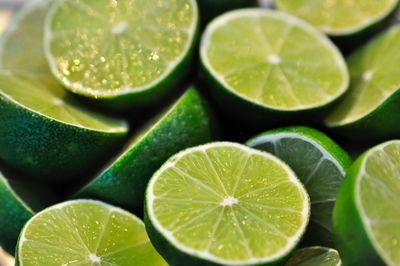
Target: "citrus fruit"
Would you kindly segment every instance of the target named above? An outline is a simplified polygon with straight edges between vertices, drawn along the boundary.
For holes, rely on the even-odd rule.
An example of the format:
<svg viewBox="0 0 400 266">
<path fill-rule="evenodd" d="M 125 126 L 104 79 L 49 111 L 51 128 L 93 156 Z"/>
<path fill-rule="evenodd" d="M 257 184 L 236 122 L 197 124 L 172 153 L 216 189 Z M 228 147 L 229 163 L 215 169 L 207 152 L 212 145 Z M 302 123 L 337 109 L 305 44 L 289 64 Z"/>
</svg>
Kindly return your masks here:
<svg viewBox="0 0 400 266">
<path fill-rule="evenodd" d="M 337 144 L 324 134 L 311 128 L 296 126 L 268 131 L 253 138 L 246 143 L 250 147 L 269 152 L 275 155 L 284 161 L 292 168 L 306 188 L 311 200 L 311 212 L 310 223 L 306 232 L 304 241 L 313 245 L 334 246 L 332 231 L 332 213 L 338 191 L 347 170 L 351 163 L 350 159 L 346 152 L 340 148 Z"/>
<path fill-rule="evenodd" d="M 309 247 L 296 250 L 289 260 L 284 266 L 341 266 L 342 264 L 339 254 L 336 250 L 323 247 L 316 246 L 314 247 Z"/>
<path fill-rule="evenodd" d="M 81 198 L 93 198 L 105 201 L 120 206 L 131 209 L 142 209 L 144 194 L 147 184 L 153 173 L 171 156 L 182 149 L 208 142 L 213 139 L 213 132 L 212 123 L 209 111 L 204 101 L 195 88 L 191 87 L 170 107 L 156 117 L 133 137 L 131 141 L 124 151 L 115 159 L 95 178 L 77 193 L 76 197 Z"/>
<path fill-rule="evenodd" d="M 347 91 L 349 81 L 348 72 L 343 57 L 337 49 L 328 38 L 308 24 L 290 15 L 281 12 L 258 8 L 260 9 L 245 9 L 229 12 L 213 20 L 207 27 L 202 39 L 200 51 L 204 76 L 218 102 L 232 115 L 253 124 L 258 123 L 269 124 L 306 116 L 317 119 L 321 113 Z"/>
<path fill-rule="evenodd" d="M 85 1 L 77 0 L 63 0 L 55 3 L 48 14 L 45 26 L 45 52 L 53 74 L 66 88 L 75 93 L 94 99 L 111 108 L 118 110 L 147 105 L 163 98 L 167 93 L 175 88 L 188 72 L 197 33 L 198 21 L 198 8 L 195 0 L 128 0 L 124 1 L 92 0 Z"/>
<path fill-rule="evenodd" d="M 399 206 L 400 192 L 400 140 L 393 140 L 379 145 L 369 150 L 360 157 L 350 169 L 340 190 L 333 214 L 333 226 L 337 248 L 345 265 L 359 265 L 372 266 L 384 265 L 393 266 L 400 265 L 399 245 L 400 241 L 400 210 Z"/>
<path fill-rule="evenodd" d="M 282 10 L 298 16 L 314 25 L 324 32 L 332 36 L 346 36 L 356 34 L 373 26 L 384 20 L 386 18 L 397 8 L 398 0 L 383 0 L 379 1 L 371 0 L 345 0 L 325 1 L 305 0 L 301 1 L 285 0 L 277 0 L 276 3 L 277 7 Z"/>
<path fill-rule="evenodd" d="M 151 245 L 145 230 L 143 222 L 133 215 L 123 210 L 97 201 L 79 200 L 65 202 L 48 208 L 37 214 L 27 222 L 22 231 L 19 239 L 16 259 L 19 266 L 44 265 L 50 266 L 73 265 L 89 266 L 93 265 L 110 266 L 114 265 L 125 266 L 168 266 Z"/>
<path fill-rule="evenodd" d="M 348 64 L 351 75 L 351 84 L 349 92 L 341 102 L 327 118 L 325 122 L 327 126 L 333 129 L 338 133 L 354 141 L 361 140 L 372 140 L 389 139 L 398 136 L 400 132 L 399 116 L 400 112 L 400 72 L 399 68 L 397 67 L 400 62 L 400 55 L 397 50 L 400 49 L 400 26 L 398 25 L 393 27 L 363 47 L 352 55 L 348 60 Z"/>
<path fill-rule="evenodd" d="M 155 247 L 170 265 L 274 265 L 285 258 L 293 250 L 303 234 L 309 219 L 309 200 L 308 195 L 293 171 L 277 157 L 239 144 L 224 142 L 218 142 L 187 149 L 170 158 L 153 176 L 148 185 L 146 196 L 145 221 L 147 231 Z"/>
</svg>

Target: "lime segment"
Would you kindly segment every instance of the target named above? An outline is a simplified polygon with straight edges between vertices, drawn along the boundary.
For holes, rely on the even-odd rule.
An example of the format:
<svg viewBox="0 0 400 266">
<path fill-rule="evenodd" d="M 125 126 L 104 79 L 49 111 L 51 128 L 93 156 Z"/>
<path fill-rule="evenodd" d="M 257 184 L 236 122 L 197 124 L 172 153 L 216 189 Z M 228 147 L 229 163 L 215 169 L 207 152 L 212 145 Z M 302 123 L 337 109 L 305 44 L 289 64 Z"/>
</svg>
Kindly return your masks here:
<svg viewBox="0 0 400 266">
<path fill-rule="evenodd" d="M 149 184 L 146 197 L 147 227 L 154 244 L 160 239 L 168 240 L 169 245 L 155 245 L 159 252 L 165 256 L 171 265 L 189 265 L 195 261 L 202 261 L 208 265 L 267 265 L 283 258 L 296 246 L 308 222 L 309 210 L 309 200 L 307 194 L 293 172 L 277 158 L 269 154 L 232 143 L 213 143 L 186 150 L 174 156 L 154 175 Z M 168 247 L 172 247 L 168 252 Z"/>
<path fill-rule="evenodd" d="M 297 250 L 294 253 L 290 259 L 284 266 L 341 266 L 342 264 L 339 254 L 336 250 L 323 247 L 319 247 L 309 247 Z"/>
<path fill-rule="evenodd" d="M 18 245 L 18 262 L 20 266 L 41 265 L 57 266 L 62 265 L 100 265 L 109 266 L 114 265 L 127 266 L 131 265 L 144 266 L 152 265 L 157 266 L 167 265 L 151 246 L 143 224 L 140 220 L 131 214 L 122 210 L 100 202 L 84 200 L 85 201 L 72 201 L 59 204 L 49 208 L 35 215 L 25 226 L 21 233 Z"/>
</svg>

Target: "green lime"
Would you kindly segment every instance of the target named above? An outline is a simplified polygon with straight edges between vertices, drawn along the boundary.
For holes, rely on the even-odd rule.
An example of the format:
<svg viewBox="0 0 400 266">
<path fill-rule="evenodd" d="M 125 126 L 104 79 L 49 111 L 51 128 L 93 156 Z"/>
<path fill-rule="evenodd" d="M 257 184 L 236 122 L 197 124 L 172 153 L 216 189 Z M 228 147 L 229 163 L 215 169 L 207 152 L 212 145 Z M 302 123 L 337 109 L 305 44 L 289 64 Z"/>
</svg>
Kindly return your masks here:
<svg viewBox="0 0 400 266">
<path fill-rule="evenodd" d="M 400 266 L 400 254 L 399 250 L 400 240 L 400 210 L 399 206 L 400 192 L 400 140 L 394 140 L 379 145 L 367 151 L 351 167 L 340 190 L 333 214 L 333 224 L 336 245 L 345 265 L 381 266 Z"/>
<path fill-rule="evenodd" d="M 215 17 L 225 12 L 230 10 L 242 8 L 255 5 L 257 1 L 255 0 L 217 0 L 219 1 L 211 0 L 198 0 L 199 9 L 200 9 L 201 18 L 204 24 L 208 22 Z"/>
<path fill-rule="evenodd" d="M 148 182 L 152 175 L 168 158 L 182 149 L 208 142 L 213 139 L 213 133 L 212 124 L 209 111 L 204 101 L 194 87 L 189 89 L 174 104 L 143 128 L 131 141 L 125 150 L 115 159 L 92 181 L 79 191 L 75 197 L 84 198 L 94 198 L 131 209 L 141 209 L 143 206 L 144 192 Z"/>
<path fill-rule="evenodd" d="M 400 125 L 399 121 L 400 107 L 399 103 L 400 99 L 400 71 L 398 67 L 400 60 L 400 26 L 396 25 L 353 54 L 348 60 L 348 64 L 351 75 L 351 84 L 349 92 L 343 100 L 327 118 L 325 122 L 327 126 L 350 139 L 355 140 L 366 140 L 387 139 L 395 137 L 400 134 Z"/>
<path fill-rule="evenodd" d="M 292 170 L 277 157 L 239 144 L 224 142 L 217 142 L 188 149 L 179 153 L 168 160 L 154 175 L 148 185 L 146 196 L 145 220 L 146 228 L 155 247 L 170 264 L 175 266 L 200 265 L 274 265 L 287 257 L 300 240 L 308 223 L 310 207 L 309 198 L 304 188 Z"/>
<path fill-rule="evenodd" d="M 284 266 L 342 266 L 342 262 L 338 253 L 336 250 L 323 247 L 316 246 L 314 247 L 309 247 L 297 250 L 293 254 L 290 259 Z"/>
<path fill-rule="evenodd" d="M 55 3 L 48 14 L 45 26 L 45 52 L 52 72 L 55 76 L 66 88 L 75 93 L 94 99 L 111 108 L 118 110 L 147 105 L 161 99 L 178 85 L 189 71 L 198 25 L 198 8 L 195 0 L 130 0 L 120 1 L 98 0 L 83 1 L 77 0 L 63 0 Z"/>
<path fill-rule="evenodd" d="M 39 265 L 54 266 L 67 265 L 92 266 L 96 265 L 107 266 L 117 265 L 122 266 L 168 266 L 153 248 L 147 236 L 143 222 L 135 216 L 123 210 L 98 201 L 77 200 L 75 201 L 68 201 L 51 207 L 42 211 L 29 220 L 22 231 L 18 242 L 17 265 L 22 266 L 32 266 Z"/>
<path fill-rule="evenodd" d="M 276 0 L 276 4 L 279 9 L 297 16 L 309 22 L 324 32 L 332 36 L 347 36 L 356 34 L 377 24 L 392 14 L 397 7 L 399 0 L 361 0 L 342 0 L 326 1 L 304 0 L 300 1 L 286 0 Z"/>
<path fill-rule="evenodd" d="M 334 246 L 333 240 L 332 223 L 332 213 L 338 191 L 345 175 L 347 169 L 350 165 L 351 161 L 347 153 L 328 137 L 319 131 L 305 127 L 291 127 L 268 131 L 253 138 L 246 143 L 250 147 L 262 150 L 274 154 L 288 164 L 294 171 L 304 185 L 311 199 L 311 212 L 310 223 L 306 232 L 304 241 L 313 245 Z"/>
<path fill-rule="evenodd" d="M 339 51 L 328 38 L 308 24 L 290 15 L 281 12 L 258 8 L 260 9 L 245 9 L 229 12 L 217 18 L 207 26 L 201 44 L 201 60 L 205 77 L 211 88 L 214 95 L 220 104 L 233 115 L 254 124 L 256 123 L 279 122 L 301 116 L 320 113 L 347 91 L 349 80 L 348 71 L 343 58 Z"/>
</svg>

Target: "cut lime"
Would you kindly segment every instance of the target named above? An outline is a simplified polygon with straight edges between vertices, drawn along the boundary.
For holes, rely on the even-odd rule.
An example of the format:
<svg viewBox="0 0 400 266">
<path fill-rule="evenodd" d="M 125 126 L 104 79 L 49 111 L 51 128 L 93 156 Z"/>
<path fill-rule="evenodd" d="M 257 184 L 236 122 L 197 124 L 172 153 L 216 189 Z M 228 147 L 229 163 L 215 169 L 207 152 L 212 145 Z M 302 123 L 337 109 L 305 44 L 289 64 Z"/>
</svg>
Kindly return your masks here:
<svg viewBox="0 0 400 266">
<path fill-rule="evenodd" d="M 152 178 L 148 187 L 146 197 L 145 222 L 150 238 L 157 249 L 171 265 L 273 265 L 287 256 L 294 249 L 304 232 L 309 220 L 309 199 L 305 190 L 291 169 L 279 159 L 267 153 L 255 150 L 239 144 L 224 142 L 218 142 L 185 150 L 170 158 Z"/>
<path fill-rule="evenodd" d="M 19 266 L 32 266 L 39 265 L 54 266 L 67 265 L 92 266 L 96 265 L 109 266 L 117 265 L 122 266 L 167 266 L 151 245 L 142 222 L 135 216 L 121 209 L 96 201 L 80 200 L 64 202 L 49 208 L 35 215 L 25 226 L 21 233 L 18 245 L 17 258 Z"/>
<path fill-rule="evenodd" d="M 315 247 L 309 247 L 297 250 L 292 256 L 289 261 L 284 266 L 343 266 L 339 255 L 336 250 L 323 247 Z"/>
<path fill-rule="evenodd" d="M 376 266 L 381 265 L 396 266 L 400 265 L 400 254 L 399 250 L 400 240 L 400 174 L 400 140 L 393 140 L 374 147 L 361 156 L 350 169 L 341 188 L 334 211 L 333 224 L 337 247 L 345 265 L 355 265 Z"/>
<path fill-rule="evenodd" d="M 293 169 L 304 185 L 311 199 L 311 212 L 310 223 L 305 235 L 305 243 L 315 245 L 334 246 L 332 231 L 332 213 L 338 191 L 345 175 L 345 172 L 351 163 L 349 156 L 335 143 L 330 138 L 318 131 L 310 128 L 302 127 L 290 127 L 281 129 L 272 130 L 257 136 L 248 141 L 247 145 L 251 147 L 272 153 L 287 163 Z"/>
<path fill-rule="evenodd" d="M 245 116 L 245 119 L 266 122 L 288 119 L 301 114 L 307 114 L 313 111 L 317 114 L 323 109 L 328 107 L 346 91 L 349 83 L 348 72 L 343 57 L 330 40 L 308 24 L 292 16 L 280 12 L 263 9 L 244 9 L 227 13 L 219 17 L 209 24 L 204 34 L 201 45 L 201 59 L 206 79 L 211 86 L 218 101 L 237 116 Z"/>
<path fill-rule="evenodd" d="M 72 92 L 95 99 L 115 109 L 125 109 L 130 107 L 152 103 L 161 98 L 175 87 L 184 77 L 188 71 L 198 27 L 198 8 L 195 0 L 128 0 L 124 1 L 92 0 L 87 1 L 75 0 L 63 0 L 55 3 L 48 14 L 45 29 L 45 52 L 52 71 L 56 78 Z"/>
<path fill-rule="evenodd" d="M 122 154 L 114 160 L 92 181 L 83 188 L 76 196 L 80 198 L 94 198 L 131 209 L 141 209 L 143 206 L 144 192 L 148 182 L 154 172 L 171 156 L 182 149 L 212 141 L 213 137 L 212 124 L 209 111 L 204 101 L 198 93 L 195 88 L 190 88 L 182 95 L 178 101 L 165 112 L 159 115 L 139 132 L 135 136 Z"/>
<path fill-rule="evenodd" d="M 398 66 L 400 63 L 400 26 L 396 25 L 383 34 L 358 51 L 348 59 L 348 63 L 351 75 L 351 86 L 349 92 L 343 100 L 329 116 L 326 120 L 326 125 L 353 140 L 368 139 L 377 139 L 397 137 L 400 133 L 400 125 L 399 121 L 400 107 L 399 103 L 400 99 L 400 70 Z"/>
<path fill-rule="evenodd" d="M 355 34 L 368 28 L 380 22 L 389 16 L 396 8 L 398 4 L 398 0 L 340 0 L 328 1 L 304 0 L 300 1 L 286 0 L 276 0 L 276 5 L 280 9 L 293 14 L 309 22 L 331 36 L 343 36 Z"/>
</svg>

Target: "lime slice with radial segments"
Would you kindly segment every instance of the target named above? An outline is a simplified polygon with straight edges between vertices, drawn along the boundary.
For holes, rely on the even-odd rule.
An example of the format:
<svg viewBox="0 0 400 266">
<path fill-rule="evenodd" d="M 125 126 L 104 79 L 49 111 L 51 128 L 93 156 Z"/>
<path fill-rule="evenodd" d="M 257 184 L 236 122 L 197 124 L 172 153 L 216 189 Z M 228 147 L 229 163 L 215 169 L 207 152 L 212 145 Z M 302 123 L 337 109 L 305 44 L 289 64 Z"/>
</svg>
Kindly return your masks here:
<svg viewBox="0 0 400 266">
<path fill-rule="evenodd" d="M 65 202 L 51 207 L 35 215 L 25 226 L 21 233 L 18 245 L 17 258 L 19 266 L 29 266 L 40 265 L 53 266 L 68 265 L 91 266 L 95 265 L 104 266 L 168 266 L 151 245 L 145 230 L 143 222 L 133 215 L 123 210 L 98 201 L 80 200 Z"/>
<path fill-rule="evenodd" d="M 350 169 L 341 188 L 334 211 L 333 224 L 336 240 L 336 244 L 345 265 L 358 265 L 373 266 L 384 265 L 393 266 L 400 265 L 400 255 L 399 251 L 400 239 L 400 210 L 399 206 L 400 192 L 400 140 L 393 140 L 379 145 L 371 149 L 362 155 Z"/>
<path fill-rule="evenodd" d="M 314 247 L 309 247 L 296 250 L 289 260 L 284 266 L 341 266 L 342 264 L 339 254 L 336 250 L 323 247 L 316 246 Z"/>
<path fill-rule="evenodd" d="M 98 0 L 63 0 L 55 3 L 49 13 L 46 21 L 45 32 L 45 52 L 53 74 L 66 88 L 75 93 L 102 101 L 116 109 L 122 109 L 152 103 L 162 98 L 178 84 L 188 72 L 198 25 L 198 8 L 195 0 L 132 0 L 120 1 Z"/>
<path fill-rule="evenodd" d="M 305 190 L 291 169 L 279 159 L 267 153 L 252 149 L 239 144 L 224 142 L 218 142 L 188 149 L 179 153 L 171 158 L 154 174 L 147 188 L 145 216 L 145 222 L 150 238 L 158 251 L 172 265 L 274 265 L 285 258 L 295 247 L 303 234 L 309 219 L 309 199 Z"/>
</svg>

